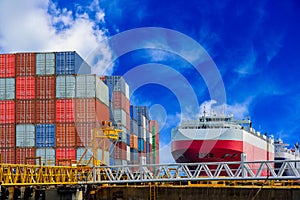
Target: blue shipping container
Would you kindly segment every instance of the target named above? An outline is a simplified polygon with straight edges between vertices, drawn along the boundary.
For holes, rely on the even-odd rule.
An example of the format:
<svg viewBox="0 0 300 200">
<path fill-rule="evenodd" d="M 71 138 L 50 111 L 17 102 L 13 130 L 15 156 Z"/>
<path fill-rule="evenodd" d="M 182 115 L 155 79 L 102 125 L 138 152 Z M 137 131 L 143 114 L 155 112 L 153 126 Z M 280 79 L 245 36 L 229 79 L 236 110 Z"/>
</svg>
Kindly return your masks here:
<svg viewBox="0 0 300 200">
<path fill-rule="evenodd" d="M 138 150 L 136 149 L 131 148 L 130 150 L 131 156 L 130 154 L 131 158 L 130 156 L 131 160 L 131 161 L 135 161 L 133 162 L 138 163 Z"/>
<path fill-rule="evenodd" d="M 59 75 L 86 74 L 91 74 L 91 68 L 76 52 L 72 51 L 73 52 L 57 52 L 56 55 L 56 74 Z"/>
<path fill-rule="evenodd" d="M 129 147 L 130 145 L 130 134 L 127 133 L 126 136 L 127 134 L 126 138 L 126 142 Z"/>
<path fill-rule="evenodd" d="M 40 148 L 41 147 L 55 147 L 56 140 L 55 133 L 56 133 L 55 129 L 55 125 L 53 124 L 40 124 L 36 125 L 36 147 Z"/>
<path fill-rule="evenodd" d="M 144 152 L 145 148 L 144 146 L 146 145 L 143 143 L 145 143 L 143 139 L 142 138 L 138 138 L 138 151 L 143 152 Z"/>
<path fill-rule="evenodd" d="M 150 153 L 150 146 L 151 144 L 147 142 L 146 143 L 146 153 Z"/>
</svg>

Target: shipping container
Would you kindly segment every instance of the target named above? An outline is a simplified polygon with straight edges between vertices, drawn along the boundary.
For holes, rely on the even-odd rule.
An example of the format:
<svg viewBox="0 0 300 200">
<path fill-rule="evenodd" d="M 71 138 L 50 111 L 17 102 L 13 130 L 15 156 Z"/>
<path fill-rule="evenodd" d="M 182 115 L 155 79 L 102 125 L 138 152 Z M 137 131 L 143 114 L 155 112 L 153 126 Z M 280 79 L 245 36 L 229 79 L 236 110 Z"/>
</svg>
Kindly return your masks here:
<svg viewBox="0 0 300 200">
<path fill-rule="evenodd" d="M 91 67 L 75 52 L 57 52 L 56 55 L 56 74 L 58 75 L 85 74 L 91 74 Z"/>
<path fill-rule="evenodd" d="M 130 138 L 130 147 L 136 149 L 138 148 L 138 137 L 136 135 L 132 135 L 131 133 Z"/>
<path fill-rule="evenodd" d="M 125 127 L 126 127 L 127 123 L 126 122 L 127 117 L 126 119 L 126 112 L 122 109 L 114 109 L 113 112 L 113 120 L 114 124 L 121 125 Z"/>
<path fill-rule="evenodd" d="M 16 76 L 34 76 L 36 73 L 36 57 L 35 53 L 17 53 L 16 56 Z"/>
<path fill-rule="evenodd" d="M 150 147 L 152 147 L 150 143 L 148 142 L 146 142 L 146 153 L 148 153 L 148 154 L 152 152 L 151 150 L 152 148 Z"/>
<path fill-rule="evenodd" d="M 56 139 L 55 140 L 56 134 L 55 134 L 56 132 L 55 125 L 53 124 L 37 124 L 36 127 L 36 147 L 40 148 L 43 147 L 55 147 Z"/>
<path fill-rule="evenodd" d="M 127 145 L 126 148 L 128 149 L 126 150 L 127 156 L 127 160 L 130 161 L 131 160 L 130 153 L 130 146 Z"/>
<path fill-rule="evenodd" d="M 128 131 L 126 134 L 126 143 L 129 147 L 130 145 L 130 133 Z"/>
<path fill-rule="evenodd" d="M 58 123 L 56 126 L 56 146 L 59 147 L 75 147 L 76 145 L 76 127 L 74 123 Z"/>
<path fill-rule="evenodd" d="M 123 93 L 118 91 L 114 91 L 113 94 L 113 109 L 122 109 L 128 114 L 130 114 L 130 104 L 129 99 L 127 99 Z"/>
<path fill-rule="evenodd" d="M 54 76 L 40 76 L 36 78 L 36 98 L 39 99 L 43 100 L 46 99 L 55 99 L 56 95 L 56 77 Z"/>
<path fill-rule="evenodd" d="M 131 118 L 130 121 L 130 133 L 136 135 L 137 137 L 138 133 L 138 126 L 137 121 Z"/>
<path fill-rule="evenodd" d="M 55 73 L 55 54 L 53 53 L 37 53 L 36 56 L 36 74 L 39 75 L 54 75 Z"/>
<path fill-rule="evenodd" d="M 128 99 L 130 99 L 130 89 L 127 83 L 125 83 L 125 97 Z"/>
<path fill-rule="evenodd" d="M 6 78 L 15 77 L 15 54 L 0 54 L 0 78 Z"/>
<path fill-rule="evenodd" d="M 10 100 L 15 99 L 15 79 L 13 78 L 0 78 L 0 100 Z"/>
<path fill-rule="evenodd" d="M 30 124 L 34 124 L 36 120 L 35 119 L 35 114 L 36 110 L 35 105 L 35 101 L 33 100 L 17 100 L 16 103 L 16 123 L 23 124 L 27 123 Z"/>
<path fill-rule="evenodd" d="M 0 152 L 2 159 L 2 163 L 9 164 L 15 164 L 16 160 L 15 162 L 15 149 L 14 147 L 12 148 L 0 148 Z"/>
<path fill-rule="evenodd" d="M 87 122 L 94 122 L 98 121 L 100 123 L 103 121 L 109 121 L 109 108 L 104 104 L 95 98 L 91 98 L 89 99 L 76 99 L 76 122 L 84 123 Z"/>
<path fill-rule="evenodd" d="M 16 99 L 34 99 L 35 97 L 35 78 L 32 76 L 25 76 L 21 77 L 17 77 L 16 80 Z"/>
<path fill-rule="evenodd" d="M 16 147 L 34 147 L 35 145 L 35 126 L 31 124 L 17 124 L 16 127 Z"/>
<path fill-rule="evenodd" d="M 122 142 L 117 142 L 113 150 L 113 157 L 116 159 L 121 159 L 126 160 L 127 158 L 127 144 Z"/>
<path fill-rule="evenodd" d="M 71 161 L 75 161 L 76 159 L 76 149 L 74 148 L 57 148 L 56 151 L 56 162 L 57 166 L 59 164 L 58 162 L 63 159 L 71 159 Z"/>
<path fill-rule="evenodd" d="M 1 124 L 0 127 L 0 137 L 1 139 L 0 144 L 0 148 L 9 148 L 17 146 L 15 144 L 16 135 L 15 128 L 15 124 Z"/>
<path fill-rule="evenodd" d="M 146 140 L 146 128 L 145 128 L 142 126 L 138 126 L 138 137 L 143 139 Z"/>
<path fill-rule="evenodd" d="M 138 138 L 138 151 L 143 152 L 145 152 L 145 140 L 142 138 Z"/>
<path fill-rule="evenodd" d="M 114 160 L 114 159 L 111 155 L 109 159 L 109 164 L 110 166 L 114 166 L 115 165 Z"/>
<path fill-rule="evenodd" d="M 34 148 L 16 148 L 16 164 L 27 164 L 34 165 L 36 164 L 36 160 L 35 159 L 31 159 L 27 160 L 27 161 L 26 163 L 26 158 L 33 157 L 37 156 L 36 155 L 36 149 Z"/>
<path fill-rule="evenodd" d="M 96 97 L 103 103 L 107 106 L 109 106 L 109 98 L 110 94 L 109 93 L 109 89 L 107 85 L 101 81 L 99 77 L 97 77 L 96 80 Z"/>
<path fill-rule="evenodd" d="M 137 164 L 138 162 L 138 149 L 134 148 L 130 148 L 130 150 L 131 156 L 130 154 L 131 158 L 131 162 L 132 161 Z"/>
<path fill-rule="evenodd" d="M 142 125 L 143 121 L 142 123 L 142 117 L 143 115 L 146 119 L 148 121 L 149 119 L 149 111 L 147 106 L 140 106 L 130 105 L 130 117 L 138 121 L 138 125 Z M 147 121 L 147 124 L 149 123 Z"/>
<path fill-rule="evenodd" d="M 0 124 L 8 124 L 15 123 L 15 101 L 11 100 L 1 100 L 0 103 Z"/>
<path fill-rule="evenodd" d="M 56 120 L 55 115 L 55 107 L 56 105 L 55 100 L 36 100 L 36 123 L 40 124 L 45 123 L 55 123 Z"/>
<path fill-rule="evenodd" d="M 102 77 L 102 79 L 106 84 L 111 86 L 113 90 L 113 91 L 117 91 L 121 92 L 125 95 L 126 91 L 126 87 L 125 85 L 127 84 L 123 77 L 121 76 L 104 76 L 106 77 Z"/>
<path fill-rule="evenodd" d="M 74 75 L 69 75 L 67 76 L 57 76 L 56 79 L 56 98 L 75 98 L 75 92 L 76 84 L 76 80 Z"/>
<path fill-rule="evenodd" d="M 37 157 L 41 157 L 41 162 L 43 163 L 41 163 L 44 167 L 44 165 L 48 166 L 49 165 L 54 166 L 55 164 L 55 149 L 53 148 L 37 148 L 36 151 L 36 155 Z"/>
<path fill-rule="evenodd" d="M 58 99 L 60 100 L 56 100 L 56 121 L 59 122 L 67 123 L 71 123 L 75 121 L 75 100 L 69 99 Z"/>
<path fill-rule="evenodd" d="M 77 145 L 75 146 L 82 147 L 87 147 L 91 145 L 92 143 L 92 129 L 96 127 L 96 123 L 78 123 L 76 124 L 77 136 Z"/>
<path fill-rule="evenodd" d="M 99 160 L 102 164 L 109 165 L 110 163 L 110 156 L 108 151 L 104 151 L 104 161 L 102 158 L 102 149 L 98 149 L 97 152 L 97 160 Z M 82 159 L 81 164 L 87 164 L 87 163 L 93 155 L 92 150 L 91 148 L 88 148 L 88 150 L 85 155 L 84 155 Z M 77 162 L 79 161 L 84 152 L 85 152 L 86 148 L 82 148 L 84 147 L 81 148 L 77 148 Z"/>
</svg>

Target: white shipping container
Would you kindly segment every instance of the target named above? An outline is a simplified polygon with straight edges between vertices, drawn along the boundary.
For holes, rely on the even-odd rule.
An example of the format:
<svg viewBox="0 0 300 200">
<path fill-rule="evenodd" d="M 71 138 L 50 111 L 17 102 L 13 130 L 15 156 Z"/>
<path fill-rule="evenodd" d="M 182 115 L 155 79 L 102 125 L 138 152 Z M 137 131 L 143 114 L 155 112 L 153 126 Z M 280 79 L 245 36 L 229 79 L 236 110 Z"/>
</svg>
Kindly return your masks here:
<svg viewBox="0 0 300 200">
<path fill-rule="evenodd" d="M 100 81 L 100 77 L 97 77 L 96 80 L 96 97 L 102 102 L 106 105 L 109 106 L 109 89 L 107 85 L 101 80 Z"/>
<path fill-rule="evenodd" d="M 142 126 L 146 128 L 146 117 L 144 115 L 140 116 L 142 117 Z"/>
<path fill-rule="evenodd" d="M 76 78 L 76 97 L 81 98 L 92 98 L 96 96 L 95 89 L 96 91 L 96 75 L 77 75 Z"/>
<path fill-rule="evenodd" d="M 36 74 L 39 75 L 54 75 L 55 73 L 55 54 L 53 53 L 40 53 L 36 54 Z"/>
<path fill-rule="evenodd" d="M 10 100 L 15 99 L 15 79 L 13 78 L 0 78 L 0 100 Z"/>
<path fill-rule="evenodd" d="M 127 83 L 125 83 L 125 95 L 127 99 L 130 99 L 130 91 L 129 87 Z"/>
<path fill-rule="evenodd" d="M 130 146 L 127 145 L 127 160 L 130 161 Z"/>
<path fill-rule="evenodd" d="M 113 112 L 113 118 L 116 124 L 117 123 L 119 125 L 125 126 L 126 128 L 126 112 L 122 109 L 114 109 Z"/>
<path fill-rule="evenodd" d="M 56 79 L 56 98 L 75 98 L 75 91 L 76 81 L 75 76 L 71 75 L 66 75 L 68 76 L 57 76 Z"/>
<path fill-rule="evenodd" d="M 152 145 L 153 144 L 152 139 L 153 135 L 151 134 L 153 133 L 147 130 L 147 137 L 149 141 L 150 144 Z"/>
<path fill-rule="evenodd" d="M 19 147 L 34 147 L 35 145 L 35 126 L 31 124 L 17 124 L 16 127 L 16 146 Z"/>
<path fill-rule="evenodd" d="M 53 148 L 37 148 L 36 151 L 36 156 L 39 157 L 40 155 L 41 159 L 42 165 L 53 165 L 51 166 L 55 165 L 55 149 Z"/>
</svg>

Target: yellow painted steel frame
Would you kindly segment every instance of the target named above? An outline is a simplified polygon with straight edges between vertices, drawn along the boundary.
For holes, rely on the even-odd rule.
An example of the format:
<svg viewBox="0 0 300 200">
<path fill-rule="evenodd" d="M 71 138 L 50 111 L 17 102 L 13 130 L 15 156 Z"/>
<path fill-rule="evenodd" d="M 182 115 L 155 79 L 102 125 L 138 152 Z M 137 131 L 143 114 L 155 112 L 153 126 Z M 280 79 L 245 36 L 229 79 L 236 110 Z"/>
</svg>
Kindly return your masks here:
<svg viewBox="0 0 300 200">
<path fill-rule="evenodd" d="M 92 177 L 88 177 L 91 173 L 92 169 L 88 167 L 84 167 L 58 166 L 43 166 L 33 165 L 11 164 L 0 164 L 0 176 L 1 186 L 15 186 L 38 185 L 65 185 L 78 184 L 78 182 L 88 181 L 92 181 Z"/>
</svg>

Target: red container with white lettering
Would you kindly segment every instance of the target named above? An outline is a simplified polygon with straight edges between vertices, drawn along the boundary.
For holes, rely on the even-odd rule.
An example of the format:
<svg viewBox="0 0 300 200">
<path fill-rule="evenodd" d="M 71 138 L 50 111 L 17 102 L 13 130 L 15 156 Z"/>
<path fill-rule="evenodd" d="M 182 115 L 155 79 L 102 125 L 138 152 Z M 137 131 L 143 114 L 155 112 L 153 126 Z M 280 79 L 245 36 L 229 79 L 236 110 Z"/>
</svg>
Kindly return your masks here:
<svg viewBox="0 0 300 200">
<path fill-rule="evenodd" d="M 35 123 L 35 111 L 36 113 L 35 105 L 35 101 L 33 100 L 17 100 L 16 103 L 16 123 L 28 123 L 32 124 Z"/>
<path fill-rule="evenodd" d="M 16 164 L 26 164 L 26 158 L 29 157 L 35 157 L 36 155 L 36 149 L 34 148 L 16 148 Z M 36 164 L 36 160 L 34 159 L 29 159 L 28 161 L 27 159 L 27 164 L 35 165 Z"/>
<path fill-rule="evenodd" d="M 16 76 L 34 76 L 36 73 L 36 53 L 17 53 L 16 56 Z"/>
<path fill-rule="evenodd" d="M 0 54 L 0 78 L 4 78 L 15 77 L 15 54 Z"/>
<path fill-rule="evenodd" d="M 71 99 L 58 99 L 60 100 L 56 100 L 56 122 L 67 123 L 73 123 L 75 120 L 75 100 Z"/>
<path fill-rule="evenodd" d="M 16 146 L 15 142 L 16 138 L 15 124 L 1 124 L 0 127 L 0 139 L 1 137 L 0 144 L 0 148 L 11 148 Z"/>
<path fill-rule="evenodd" d="M 35 78 L 32 76 L 24 76 L 20 77 L 17 77 L 16 80 L 16 99 L 34 99 L 35 97 Z"/>
<path fill-rule="evenodd" d="M 36 79 L 36 98 L 39 99 L 55 99 L 56 97 L 56 77 L 54 76 L 38 76 Z"/>
<path fill-rule="evenodd" d="M 8 124 L 15 123 L 15 101 L 11 100 L 3 100 L 5 101 L 0 101 L 0 124 Z"/>
<path fill-rule="evenodd" d="M 56 126 L 56 146 L 59 147 L 75 147 L 76 145 L 76 128 L 74 123 L 58 123 Z"/>
</svg>

